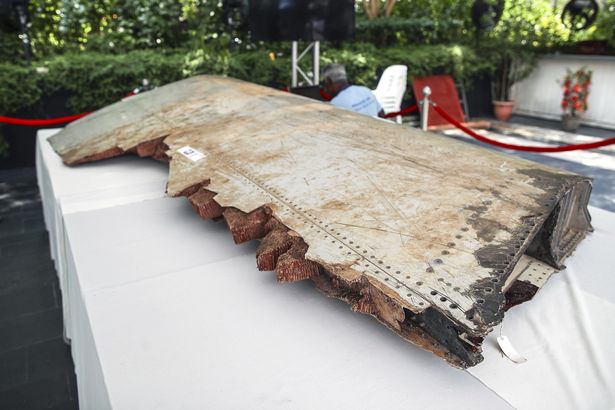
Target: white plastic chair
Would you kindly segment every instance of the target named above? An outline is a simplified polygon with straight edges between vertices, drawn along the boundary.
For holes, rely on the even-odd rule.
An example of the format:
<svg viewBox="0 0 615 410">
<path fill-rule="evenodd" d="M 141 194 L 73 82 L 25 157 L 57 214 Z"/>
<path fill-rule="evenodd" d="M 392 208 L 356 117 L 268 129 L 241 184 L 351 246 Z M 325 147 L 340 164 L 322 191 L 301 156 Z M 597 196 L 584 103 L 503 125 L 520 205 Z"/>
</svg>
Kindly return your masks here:
<svg viewBox="0 0 615 410">
<path fill-rule="evenodd" d="M 403 65 L 393 65 L 386 68 L 382 74 L 376 89 L 372 91 L 381 105 L 385 113 L 388 113 L 400 111 L 403 97 L 406 90 L 407 82 L 407 66 Z M 395 119 L 397 123 L 402 124 L 402 116 L 396 116 Z"/>
</svg>

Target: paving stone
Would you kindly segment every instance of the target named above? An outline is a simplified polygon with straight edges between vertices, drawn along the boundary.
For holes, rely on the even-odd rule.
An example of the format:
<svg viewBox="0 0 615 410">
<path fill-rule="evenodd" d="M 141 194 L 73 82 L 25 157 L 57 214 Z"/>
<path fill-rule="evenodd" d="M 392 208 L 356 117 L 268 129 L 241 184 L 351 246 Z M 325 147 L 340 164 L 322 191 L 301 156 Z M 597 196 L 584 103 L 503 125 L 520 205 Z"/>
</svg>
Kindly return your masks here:
<svg viewBox="0 0 615 410">
<path fill-rule="evenodd" d="M 3 293 L 0 299 L 0 321 L 11 319 L 15 319 L 20 316 L 43 311 L 52 309 L 57 307 L 55 292 L 55 285 L 54 281 L 48 281 L 46 282 L 38 282 L 30 285 L 15 289 L 14 291 Z"/>
<path fill-rule="evenodd" d="M 15 236 L 19 234 L 23 233 L 23 219 L 0 219 L 0 238 L 8 237 L 11 236 Z"/>
<path fill-rule="evenodd" d="M 7 389 L 27 382 L 27 374 L 28 370 L 27 361 L 27 348 L 23 347 L 16 349 L 0 353 L 0 392 Z"/>
<path fill-rule="evenodd" d="M 59 374 L 32 382 L 25 383 L 4 391 L 0 393 L 0 409 L 10 409 L 29 410 L 48 409 L 52 408 L 61 409 L 63 404 L 70 402 L 69 381 L 68 377 L 63 374 Z"/>
<path fill-rule="evenodd" d="M 34 232 L 24 232 L 9 234 L 11 235 L 0 236 L 0 256 L 1 254 L 1 249 L 6 246 L 13 246 L 17 244 L 29 243 L 29 247 L 35 246 L 34 242 L 38 242 L 39 247 L 38 245 L 37 249 L 44 252 L 49 249 L 48 238 L 47 232 L 38 231 L 38 232 L 32 231 Z M 21 221 L 23 226 L 23 219 L 22 221 Z"/>
<path fill-rule="evenodd" d="M 40 216 L 27 218 L 23 220 L 23 228 L 25 233 L 32 232 L 45 232 L 46 229 L 43 216 L 41 214 Z"/>
<path fill-rule="evenodd" d="M 36 180 L 36 174 L 33 168 L 17 170 L 0 171 L 0 409 L 52 409 L 65 410 L 78 409 L 77 383 L 69 346 L 64 343 L 62 338 L 63 326 L 62 321 L 61 298 L 57 283 L 57 274 L 50 256 L 48 236 L 44 224 L 43 211 Z"/>
<path fill-rule="evenodd" d="M 78 401 L 77 378 L 75 373 L 73 370 L 68 376 L 69 391 L 70 395 L 70 400 L 74 402 L 78 402 Z"/>
<path fill-rule="evenodd" d="M 49 245 L 48 234 L 45 232 L 33 232 L 28 235 L 23 235 L 21 240 L 13 241 L 0 247 L 0 254 L 3 258 L 10 257 L 24 257 L 28 255 L 39 254 L 49 255 Z"/>
<path fill-rule="evenodd" d="M 58 281 L 52 260 L 41 260 L 38 265 L 31 265 L 26 269 L 21 269 L 3 270 L 0 273 L 0 297 L 6 294 L 14 291 L 20 288 L 29 286 L 38 283 L 45 283 Z"/>
<path fill-rule="evenodd" d="M 71 375 L 74 371 L 74 367 L 71 355 L 70 347 L 65 343 L 62 337 L 27 346 L 28 360 L 28 380 L 32 381 L 52 376 L 56 374 L 60 374 Z"/>
<path fill-rule="evenodd" d="M 77 402 L 72 400 L 70 401 L 63 402 L 59 404 L 48 408 L 48 410 L 75 410 L 79 409 L 79 406 Z"/>
<path fill-rule="evenodd" d="M 54 308 L 54 309 L 0 321 L 0 352 L 14 349 L 32 344 L 54 339 L 62 336 L 63 331 L 62 312 L 61 308 Z"/>
<path fill-rule="evenodd" d="M 44 252 L 39 253 L 20 258 L 8 256 L 0 256 L 0 281 L 6 276 L 17 273 L 20 274 L 25 274 L 28 270 L 49 267 L 54 267 L 50 257 L 49 250 L 45 250 Z"/>
</svg>

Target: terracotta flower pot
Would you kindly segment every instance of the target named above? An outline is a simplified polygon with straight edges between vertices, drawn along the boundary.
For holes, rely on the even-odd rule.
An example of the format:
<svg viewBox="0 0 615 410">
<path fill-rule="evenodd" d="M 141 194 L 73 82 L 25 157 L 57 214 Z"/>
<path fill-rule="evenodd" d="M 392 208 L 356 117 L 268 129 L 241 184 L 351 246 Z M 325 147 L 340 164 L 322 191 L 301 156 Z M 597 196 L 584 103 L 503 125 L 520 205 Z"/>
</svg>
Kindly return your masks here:
<svg viewBox="0 0 615 410">
<path fill-rule="evenodd" d="M 507 121 L 511 118 L 514 105 L 514 101 L 493 101 L 494 111 L 496 118 L 500 121 Z"/>
<path fill-rule="evenodd" d="M 562 127 L 565 131 L 572 132 L 576 132 L 580 124 L 581 120 L 582 119 L 578 116 L 574 116 L 570 114 L 563 114 L 562 117 Z"/>
</svg>

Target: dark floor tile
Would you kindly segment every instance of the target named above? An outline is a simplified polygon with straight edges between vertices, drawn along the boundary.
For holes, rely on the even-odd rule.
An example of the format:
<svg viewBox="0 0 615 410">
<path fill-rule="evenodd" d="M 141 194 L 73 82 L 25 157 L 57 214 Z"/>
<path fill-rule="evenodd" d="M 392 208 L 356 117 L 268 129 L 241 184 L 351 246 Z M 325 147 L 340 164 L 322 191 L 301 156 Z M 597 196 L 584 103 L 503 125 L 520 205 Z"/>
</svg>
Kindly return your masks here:
<svg viewBox="0 0 615 410">
<path fill-rule="evenodd" d="M 40 254 L 30 255 L 26 258 L 4 257 L 0 256 L 0 281 L 5 277 L 9 277 L 15 274 L 25 274 L 30 270 L 49 268 L 54 269 L 54 265 L 48 250 L 45 252 L 41 252 Z"/>
<path fill-rule="evenodd" d="M 74 369 L 68 376 L 68 381 L 70 397 L 73 402 L 78 403 L 77 377 L 74 371 Z M 71 359 L 71 364 L 72 362 L 72 357 Z"/>
<path fill-rule="evenodd" d="M 57 286 L 57 276 L 50 255 L 48 236 L 45 229 L 42 204 L 38 190 L 34 167 L 29 169 L 0 171 L 0 409 L 54 409 L 63 410 L 78 409 L 76 377 L 69 347 L 63 343 L 62 335 L 63 331 L 61 301 L 61 296 Z"/>
<path fill-rule="evenodd" d="M 23 181 L 32 183 L 36 184 L 36 177 L 37 179 L 36 169 L 32 167 L 28 167 L 24 168 L 17 168 L 4 170 L 0 171 L 0 181 Z"/>
<path fill-rule="evenodd" d="M 47 408 L 47 410 L 78 410 L 79 406 L 77 402 L 70 400 L 72 401 L 68 401 L 60 403 L 51 407 Z"/>
<path fill-rule="evenodd" d="M 62 337 L 43 342 L 27 346 L 28 360 L 28 381 L 32 381 L 49 377 L 60 373 L 68 376 L 75 371 L 71 355 L 70 345 L 65 344 Z"/>
<path fill-rule="evenodd" d="M 0 352 L 13 349 L 61 337 L 63 333 L 62 314 L 61 308 L 54 309 L 29 315 L 25 315 L 18 318 L 7 320 L 0 322 Z"/>
<path fill-rule="evenodd" d="M 66 375 L 61 374 L 20 385 L 2 392 L 0 392 L 0 409 L 7 409 L 32 410 L 60 408 L 59 406 L 70 401 L 70 396 L 68 382 Z"/>
<path fill-rule="evenodd" d="M 7 389 L 27 382 L 27 372 L 28 368 L 27 363 L 27 348 L 21 348 L 0 353 L 0 392 Z"/>
<path fill-rule="evenodd" d="M 47 259 L 39 262 L 39 264 L 30 264 L 26 267 L 18 268 L 9 270 L 7 269 L 0 269 L 0 299 L 5 294 L 16 291 L 16 290 L 33 285 L 37 283 L 47 283 L 57 281 L 57 275 L 55 271 L 53 261 Z"/>
<path fill-rule="evenodd" d="M 0 210 L 0 221 L 8 220 L 13 219 L 19 219 L 23 220 L 29 218 L 33 218 L 38 217 L 43 215 L 42 204 L 39 202 L 31 204 L 27 206 L 23 206 L 15 209 L 11 209 L 4 211 Z"/>
<path fill-rule="evenodd" d="M 0 216 L 12 215 L 18 216 L 23 213 L 38 211 L 42 210 L 42 201 L 38 198 L 31 199 L 24 201 L 17 202 L 13 200 L 9 200 L 6 198 L 0 201 Z M 0 193 L 1 196 L 5 194 Z"/>
<path fill-rule="evenodd" d="M 50 310 L 57 307 L 55 291 L 55 285 L 54 281 L 48 281 L 46 282 L 40 282 L 18 288 L 10 292 L 3 293 L 0 299 L 0 321 L 16 318 L 25 315 L 46 310 Z"/>
<path fill-rule="evenodd" d="M 23 220 L 23 228 L 25 233 L 32 232 L 46 232 L 46 229 L 43 216 L 41 214 L 40 216 L 27 218 Z"/>
<path fill-rule="evenodd" d="M 24 232 L 24 227 L 23 220 L 19 218 L 10 218 L 12 219 L 4 218 L 0 218 L 0 238 L 12 236 L 16 236 Z"/>
<path fill-rule="evenodd" d="M 9 246 L 23 245 L 30 246 L 39 246 L 41 250 L 48 248 L 48 243 L 46 246 L 42 241 L 41 243 L 41 238 L 48 237 L 46 234 L 45 236 L 43 232 L 23 232 L 14 233 L 0 237 L 0 256 L 2 248 Z M 21 220 L 22 228 L 25 221 Z"/>
<path fill-rule="evenodd" d="M 23 240 L 16 240 L 10 243 L 0 246 L 0 255 L 2 258 L 11 257 L 24 257 L 35 254 L 40 254 L 49 255 L 49 241 L 47 232 L 35 232 L 25 235 Z"/>
</svg>

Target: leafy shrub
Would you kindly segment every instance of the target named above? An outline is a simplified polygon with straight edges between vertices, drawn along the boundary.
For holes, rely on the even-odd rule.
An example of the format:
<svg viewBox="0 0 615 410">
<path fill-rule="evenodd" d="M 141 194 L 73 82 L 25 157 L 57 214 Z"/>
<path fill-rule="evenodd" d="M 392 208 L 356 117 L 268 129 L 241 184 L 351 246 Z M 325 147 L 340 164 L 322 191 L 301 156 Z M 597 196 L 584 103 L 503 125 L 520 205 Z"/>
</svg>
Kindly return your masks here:
<svg viewBox="0 0 615 410">
<path fill-rule="evenodd" d="M 68 108 L 73 111 L 78 112 L 100 108 L 126 96 L 128 92 L 138 86 L 144 78 L 149 79 L 152 85 L 157 86 L 178 80 L 183 77 L 182 67 L 184 59 L 181 53 L 163 53 L 151 51 L 136 51 L 123 55 L 112 55 L 96 53 L 85 53 L 67 54 L 53 58 L 43 63 L 48 70 L 48 74 L 41 76 L 38 83 L 43 93 L 49 95 L 59 91 L 69 92 Z"/>
<path fill-rule="evenodd" d="M 0 102 L 0 115 L 6 115 L 7 113 L 14 112 L 22 108 L 33 105 L 42 97 L 42 91 L 38 83 L 39 75 L 34 68 L 6 63 L 0 63 Z"/>
<path fill-rule="evenodd" d="M 534 48 L 549 48 L 564 45 L 569 39 L 571 34 L 561 20 L 561 9 L 555 9 L 549 0 L 516 0 L 505 2 L 505 7 L 501 19 L 492 32 L 487 35 L 488 39 L 505 47 L 508 46 Z"/>
<path fill-rule="evenodd" d="M 5 115 L 35 104 L 45 95 L 51 95 L 60 91 L 68 93 L 68 107 L 71 112 L 78 112 L 96 109 L 121 99 L 131 90 L 140 85 L 142 79 L 148 78 L 153 86 L 158 86 L 197 74 L 213 74 L 226 75 L 278 88 L 282 88 L 290 83 L 290 53 L 275 53 L 265 50 L 260 50 L 235 53 L 204 49 L 190 52 L 179 49 L 164 52 L 151 50 L 134 51 L 120 55 L 93 52 L 64 54 L 41 61 L 37 65 L 46 69 L 47 74 L 40 74 L 33 68 L 12 64 L 0 64 L 0 114 Z M 354 43 L 341 48 L 326 47 L 321 56 L 321 66 L 334 62 L 344 64 L 352 82 L 372 87 L 376 85 L 380 72 L 390 64 L 406 64 L 409 68 L 409 77 L 434 73 L 445 73 L 454 75 L 457 80 L 464 81 L 490 68 L 489 62 L 479 56 L 470 47 L 457 45 L 437 45 L 385 48 L 378 48 L 370 44 Z"/>
<path fill-rule="evenodd" d="M 395 45 L 414 44 L 434 44 L 458 41 L 464 34 L 464 21 L 458 18 L 448 19 L 434 19 L 424 16 L 419 17 L 405 18 L 401 17 L 379 18 L 371 20 L 363 20 L 358 22 L 356 26 L 356 39 L 363 42 L 368 42 L 380 47 Z"/>
<path fill-rule="evenodd" d="M 576 36 L 576 40 L 606 40 L 611 47 L 615 48 L 615 0 L 607 0 L 602 4 L 595 24 L 588 28 L 587 30 L 579 32 Z"/>
</svg>

